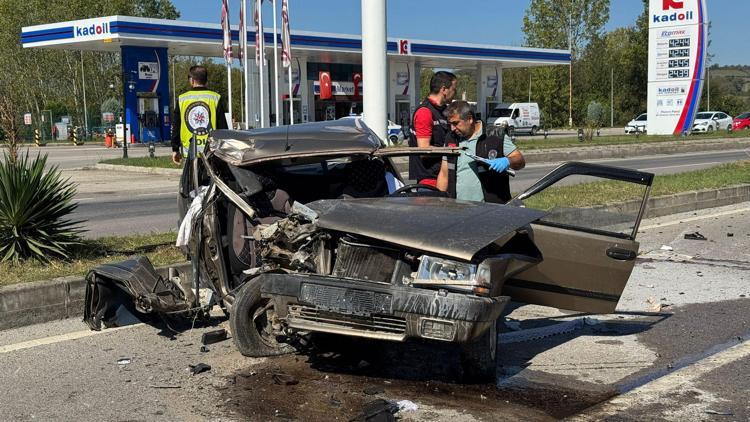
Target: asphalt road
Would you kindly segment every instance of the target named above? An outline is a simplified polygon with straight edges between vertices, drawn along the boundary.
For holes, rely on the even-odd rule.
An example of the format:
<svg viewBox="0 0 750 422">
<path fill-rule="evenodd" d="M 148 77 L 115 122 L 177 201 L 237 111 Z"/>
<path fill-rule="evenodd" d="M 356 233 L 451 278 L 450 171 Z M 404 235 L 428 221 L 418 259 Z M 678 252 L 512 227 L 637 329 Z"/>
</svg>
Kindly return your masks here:
<svg viewBox="0 0 750 422">
<path fill-rule="evenodd" d="M 22 151 L 28 151 L 31 156 L 34 156 L 37 152 L 48 155 L 48 165 L 56 165 L 61 169 L 75 169 L 93 165 L 102 160 L 122 157 L 123 153 L 122 148 L 107 148 L 101 145 L 85 145 L 79 146 L 63 145 L 65 146 L 25 147 Z M 136 144 L 128 149 L 128 157 L 141 157 L 148 156 L 148 149 L 140 144 Z M 156 148 L 156 155 L 169 155 L 172 148 L 160 146 Z"/>
<path fill-rule="evenodd" d="M 179 179 L 175 176 L 166 176 L 98 171 L 83 171 L 71 170 L 66 173 L 72 175 L 79 185 L 79 208 L 73 217 L 87 220 L 85 225 L 88 237 L 98 237 L 106 235 L 119 235 L 157 231 L 161 232 L 176 229 L 176 188 Z M 626 159 L 594 160 L 590 161 L 614 166 L 640 169 L 658 174 L 670 174 L 706 168 L 729 162 L 750 159 L 750 155 L 744 150 L 649 156 Z M 515 177 L 511 179 L 511 191 L 518 192 L 528 187 L 556 167 L 556 164 L 536 164 L 532 162 Z M 99 159 L 97 155 L 103 153 L 98 150 L 77 157 L 70 148 L 55 152 L 54 160 L 69 168 L 95 164 Z M 560 182 L 562 184 L 579 182 L 583 179 L 574 177 Z"/>
<path fill-rule="evenodd" d="M 516 304 L 507 311 L 499 341 L 498 375 L 495 384 L 465 385 L 454 378 L 455 358 L 443 345 L 367 343 L 333 347 L 337 351 L 310 350 L 294 355 L 255 359 L 240 356 L 230 340 L 208 346 L 208 352 L 200 352 L 200 334 L 227 323 L 218 317 L 208 326 L 192 326 L 136 325 L 92 333 L 77 318 L 1 332 L 0 339 L 0 382 L 4 387 L 0 409 L 0 420 L 340 420 L 351 420 L 373 399 L 408 400 L 417 408 L 398 414 L 405 421 L 548 420 L 567 418 L 574 420 L 750 420 L 747 392 L 750 372 L 750 227 L 746 224 L 750 211 L 750 202 L 737 205 L 644 221 L 639 235 L 641 254 L 615 314 L 585 316 L 543 307 Z M 515 342 L 513 336 L 535 327 L 556 327 L 578 321 L 577 325 L 547 337 Z M 209 371 L 193 376 L 188 367 L 200 363 L 212 365 Z M 699 231 L 709 239 L 702 241 L 684 239 L 684 234 Z"/>
</svg>

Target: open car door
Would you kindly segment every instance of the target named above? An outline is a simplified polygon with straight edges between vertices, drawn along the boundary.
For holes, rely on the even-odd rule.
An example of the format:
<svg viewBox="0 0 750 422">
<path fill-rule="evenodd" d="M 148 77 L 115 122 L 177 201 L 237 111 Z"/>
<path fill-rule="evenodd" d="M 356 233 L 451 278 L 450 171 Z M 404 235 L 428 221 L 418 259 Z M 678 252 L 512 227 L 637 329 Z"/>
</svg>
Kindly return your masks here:
<svg viewBox="0 0 750 422">
<path fill-rule="evenodd" d="M 643 216 L 653 180 L 653 174 L 633 170 L 594 164 L 571 162 L 558 167 L 513 200 L 512 204 L 545 210 L 549 213 L 532 225 L 534 242 L 543 254 L 543 262 L 506 281 L 502 292 L 516 301 L 592 313 L 610 313 L 614 311 L 631 273 L 638 253 L 639 244 L 635 239 L 639 224 Z M 608 201 L 596 200 L 602 192 L 617 192 L 623 196 L 615 203 L 596 205 Z"/>
</svg>

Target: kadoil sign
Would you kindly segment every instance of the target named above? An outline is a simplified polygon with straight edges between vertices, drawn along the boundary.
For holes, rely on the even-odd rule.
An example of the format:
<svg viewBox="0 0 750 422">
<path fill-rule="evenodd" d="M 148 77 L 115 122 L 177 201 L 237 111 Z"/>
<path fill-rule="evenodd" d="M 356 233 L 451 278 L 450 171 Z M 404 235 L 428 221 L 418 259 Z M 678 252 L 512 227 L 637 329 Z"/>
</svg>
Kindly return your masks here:
<svg viewBox="0 0 750 422">
<path fill-rule="evenodd" d="M 110 23 L 106 21 L 81 21 L 81 24 L 74 26 L 74 34 L 75 38 L 90 37 L 110 36 Z"/>
</svg>

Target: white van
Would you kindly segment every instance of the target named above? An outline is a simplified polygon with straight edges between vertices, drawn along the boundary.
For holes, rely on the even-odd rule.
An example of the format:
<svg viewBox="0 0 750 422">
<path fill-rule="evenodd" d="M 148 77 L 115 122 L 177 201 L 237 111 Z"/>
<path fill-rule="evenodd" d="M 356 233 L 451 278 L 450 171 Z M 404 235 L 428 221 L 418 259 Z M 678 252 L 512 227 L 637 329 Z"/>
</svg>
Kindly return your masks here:
<svg viewBox="0 0 750 422">
<path fill-rule="evenodd" d="M 528 132 L 533 136 L 541 126 L 541 117 L 538 103 L 514 103 L 510 104 L 504 103 L 499 105 L 491 111 L 487 119 L 487 124 L 500 126 L 507 124 L 509 130 L 517 132 L 521 131 Z"/>
</svg>

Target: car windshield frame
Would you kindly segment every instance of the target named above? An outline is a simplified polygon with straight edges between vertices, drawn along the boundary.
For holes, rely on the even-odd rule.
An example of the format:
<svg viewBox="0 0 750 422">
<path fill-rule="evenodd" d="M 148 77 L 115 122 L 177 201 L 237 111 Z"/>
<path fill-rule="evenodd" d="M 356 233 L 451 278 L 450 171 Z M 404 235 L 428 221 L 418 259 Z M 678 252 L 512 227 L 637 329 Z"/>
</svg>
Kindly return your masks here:
<svg viewBox="0 0 750 422">
<path fill-rule="evenodd" d="M 637 117 L 634 120 L 638 122 L 647 121 L 648 115 L 644 113 L 645 114 L 642 114 Z"/>
<path fill-rule="evenodd" d="M 496 108 L 491 111 L 489 117 L 493 118 L 497 118 L 510 117 L 513 110 L 514 109 L 506 108 Z"/>
<path fill-rule="evenodd" d="M 714 113 L 703 112 L 696 114 L 695 120 L 709 120 L 713 117 Z"/>
</svg>

